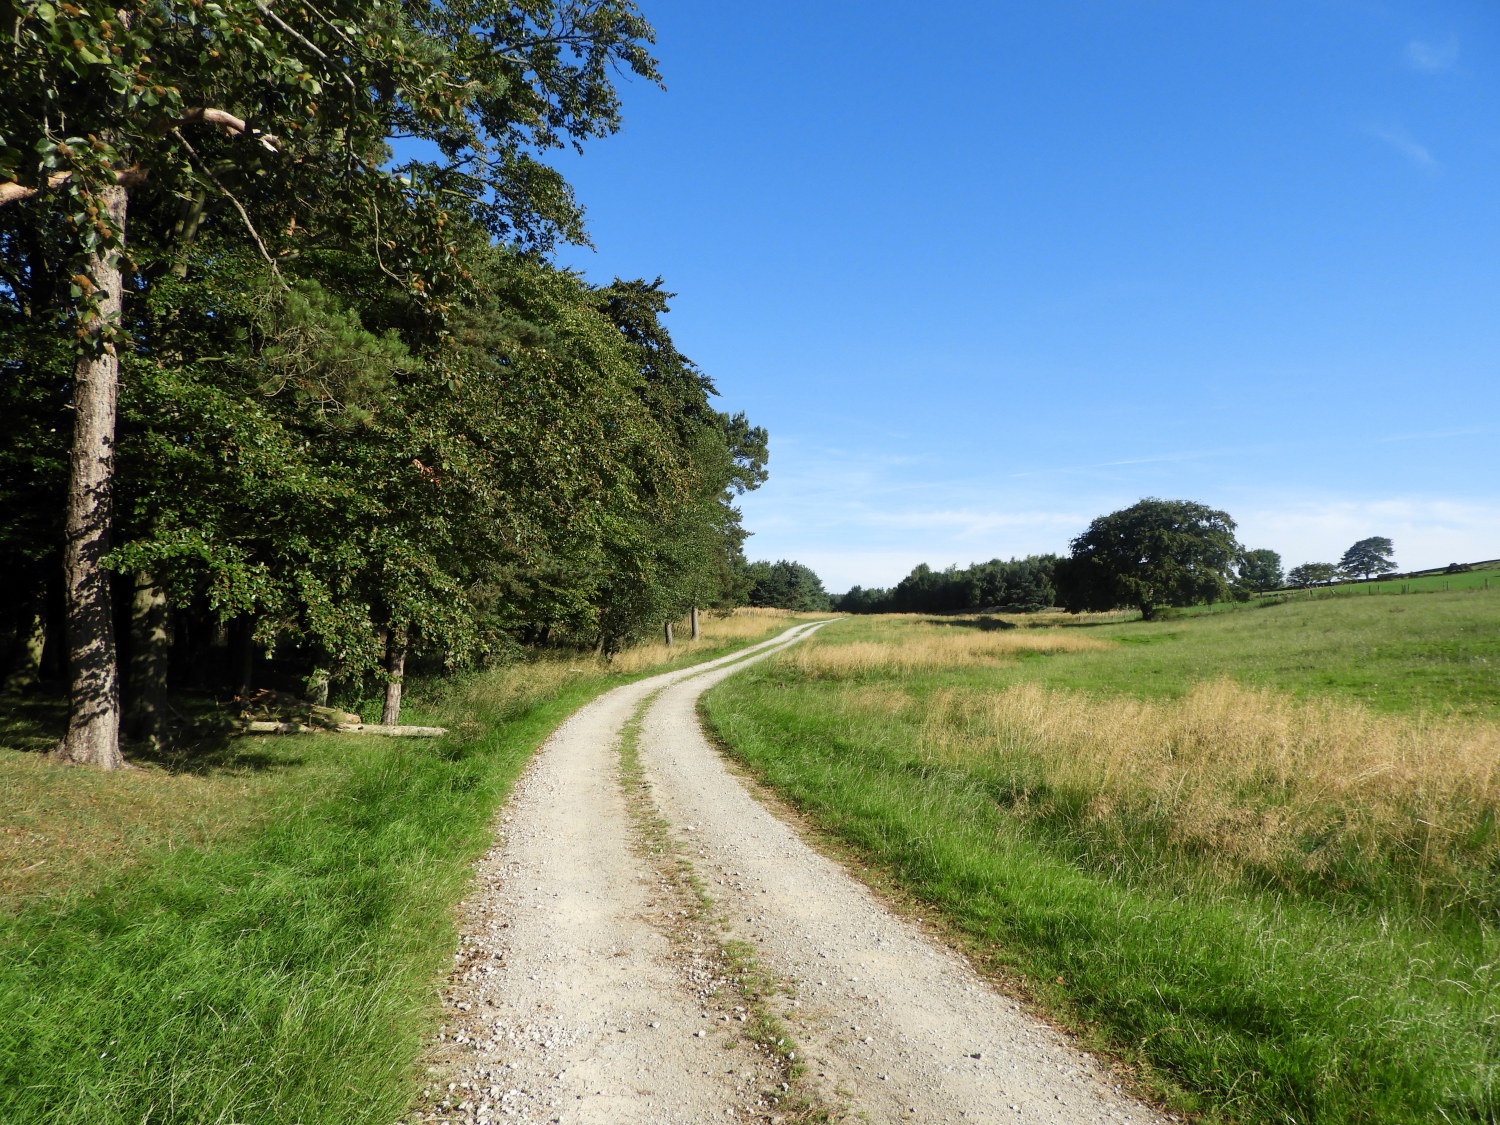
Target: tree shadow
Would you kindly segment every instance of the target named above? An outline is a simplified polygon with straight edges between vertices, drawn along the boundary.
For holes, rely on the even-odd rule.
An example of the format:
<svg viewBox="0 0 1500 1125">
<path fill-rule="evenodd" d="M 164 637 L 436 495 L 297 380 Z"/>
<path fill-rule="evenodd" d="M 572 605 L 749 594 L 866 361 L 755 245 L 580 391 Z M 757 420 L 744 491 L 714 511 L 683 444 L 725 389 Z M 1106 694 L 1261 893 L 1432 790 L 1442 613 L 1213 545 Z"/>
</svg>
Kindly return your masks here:
<svg viewBox="0 0 1500 1125">
<path fill-rule="evenodd" d="M 929 617 L 924 619 L 924 623 L 930 624 L 979 630 L 984 632 L 1010 630 L 1020 627 L 1016 623 L 986 615 L 974 617 Z"/>
<path fill-rule="evenodd" d="M 228 716 L 222 703 L 210 697 L 174 696 L 168 707 L 167 734 L 159 744 L 122 739 L 122 749 L 129 764 L 175 774 L 206 776 L 217 774 L 239 774 L 300 767 L 308 761 L 307 754 L 291 752 L 297 736 L 265 736 L 277 739 L 276 749 L 269 749 L 265 738 L 246 737 Z M 60 693 L 29 691 L 0 694 L 0 748 L 44 756 L 52 752 L 67 729 L 67 699 Z"/>
</svg>

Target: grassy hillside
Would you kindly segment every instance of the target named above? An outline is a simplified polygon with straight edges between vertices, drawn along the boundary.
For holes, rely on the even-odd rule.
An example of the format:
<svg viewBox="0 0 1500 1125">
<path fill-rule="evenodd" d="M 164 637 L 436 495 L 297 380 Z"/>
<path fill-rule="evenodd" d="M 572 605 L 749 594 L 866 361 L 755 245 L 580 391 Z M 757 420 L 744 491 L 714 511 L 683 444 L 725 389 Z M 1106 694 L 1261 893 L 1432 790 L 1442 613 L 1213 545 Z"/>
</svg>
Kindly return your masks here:
<svg viewBox="0 0 1500 1125">
<path fill-rule="evenodd" d="M 1245 1121 L 1390 1122 L 1491 1120 L 1500 1110 L 1493 1072 L 1500 898 L 1500 737 L 1495 669 L 1500 658 L 1500 591 L 1481 591 L 1400 599 L 1339 597 L 1147 623 L 1102 614 L 1089 619 L 854 618 L 713 690 L 704 711 L 735 754 L 903 889 L 940 913 L 984 963 L 1100 1043 L 1132 1059 L 1177 1106 Z"/>
</svg>

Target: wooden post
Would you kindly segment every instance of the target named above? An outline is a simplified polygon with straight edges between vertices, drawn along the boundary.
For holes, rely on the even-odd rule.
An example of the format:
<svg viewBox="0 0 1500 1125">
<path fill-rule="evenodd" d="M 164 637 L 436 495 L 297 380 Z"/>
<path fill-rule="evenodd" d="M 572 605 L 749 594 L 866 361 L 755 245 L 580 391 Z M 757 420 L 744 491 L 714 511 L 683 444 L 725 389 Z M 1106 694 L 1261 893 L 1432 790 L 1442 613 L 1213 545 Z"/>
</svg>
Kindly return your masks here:
<svg viewBox="0 0 1500 1125">
<path fill-rule="evenodd" d="M 691 640 L 696 641 L 701 639 L 700 619 L 698 607 L 694 606 L 691 610 Z"/>
<path fill-rule="evenodd" d="M 673 625 L 671 621 L 667 621 L 664 626 L 665 643 L 668 648 L 672 647 L 674 642 L 673 629 Z"/>
</svg>

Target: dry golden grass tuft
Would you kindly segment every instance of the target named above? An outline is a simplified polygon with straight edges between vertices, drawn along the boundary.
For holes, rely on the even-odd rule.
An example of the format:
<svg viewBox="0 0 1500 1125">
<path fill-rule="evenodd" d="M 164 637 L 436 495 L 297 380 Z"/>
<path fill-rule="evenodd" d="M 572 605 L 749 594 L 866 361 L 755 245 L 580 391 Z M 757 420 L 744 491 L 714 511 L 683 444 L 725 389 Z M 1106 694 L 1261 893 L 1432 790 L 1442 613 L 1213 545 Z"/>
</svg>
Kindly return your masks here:
<svg viewBox="0 0 1500 1125">
<path fill-rule="evenodd" d="M 1478 860 L 1500 864 L 1500 832 L 1493 831 L 1500 802 L 1500 724 L 1380 715 L 1358 704 L 1333 700 L 1303 701 L 1221 680 L 1199 685 L 1179 701 L 1104 699 L 1022 683 L 998 692 L 963 689 L 937 691 L 927 702 L 922 725 L 923 753 L 940 762 L 983 763 L 1021 783 L 1017 811 L 1046 817 L 1066 802 L 1108 837 L 1112 822 L 1122 836 L 1154 824 L 1172 847 L 1225 874 L 1248 867 L 1318 873 L 1352 862 L 1394 861 L 1441 884 Z"/>
<path fill-rule="evenodd" d="M 856 641 L 848 643 L 816 643 L 798 646 L 781 659 L 804 674 L 818 678 L 843 678 L 875 673 L 901 673 L 992 665 L 1012 660 L 1022 654 L 1094 651 L 1115 647 L 1109 642 L 1070 631 L 1002 629 L 983 631 L 918 623 L 905 628 L 900 644 L 875 641 Z"/>
</svg>

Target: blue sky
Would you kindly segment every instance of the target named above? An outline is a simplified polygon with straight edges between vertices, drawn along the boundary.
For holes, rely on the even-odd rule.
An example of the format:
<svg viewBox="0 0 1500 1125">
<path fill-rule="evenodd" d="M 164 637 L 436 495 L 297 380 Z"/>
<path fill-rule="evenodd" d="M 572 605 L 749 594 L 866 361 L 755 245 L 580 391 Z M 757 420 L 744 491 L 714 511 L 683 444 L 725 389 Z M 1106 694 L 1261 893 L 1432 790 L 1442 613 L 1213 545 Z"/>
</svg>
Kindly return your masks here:
<svg viewBox="0 0 1500 1125">
<path fill-rule="evenodd" d="M 677 343 L 717 381 L 723 410 L 744 410 L 772 435 L 771 481 L 743 500 L 750 558 L 794 558 L 815 568 L 831 590 L 895 583 L 911 568 L 1066 549 L 1092 518 L 1150 496 L 1201 501 L 1231 513 L 1247 546 L 1277 549 L 1287 564 L 1334 560 L 1359 537 L 1389 535 L 1404 568 L 1500 556 L 1500 14 L 1494 0 L 1066 0 L 950 3 L 639 0 L 655 28 L 667 91 L 630 83 L 623 132 L 559 161 L 587 208 L 596 250 L 564 249 L 558 259 L 596 279 L 661 275 L 677 296 L 669 323 Z"/>
</svg>

